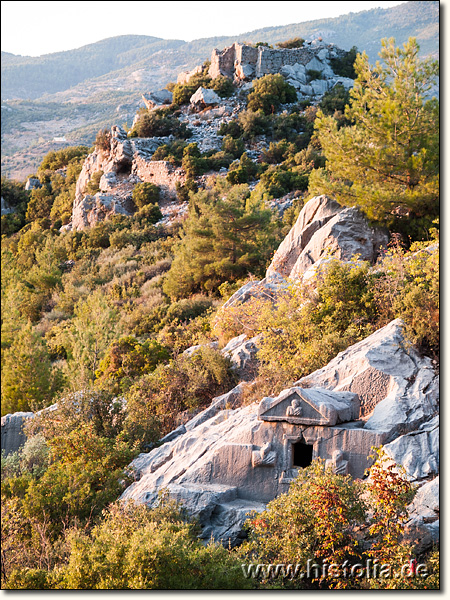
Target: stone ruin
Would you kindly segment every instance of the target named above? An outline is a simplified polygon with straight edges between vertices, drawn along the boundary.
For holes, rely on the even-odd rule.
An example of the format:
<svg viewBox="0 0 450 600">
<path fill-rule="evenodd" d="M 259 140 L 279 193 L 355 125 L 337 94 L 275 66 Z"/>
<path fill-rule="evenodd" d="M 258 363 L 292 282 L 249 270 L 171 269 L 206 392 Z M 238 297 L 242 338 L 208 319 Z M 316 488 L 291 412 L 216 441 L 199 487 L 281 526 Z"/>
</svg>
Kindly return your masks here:
<svg viewBox="0 0 450 600">
<path fill-rule="evenodd" d="M 336 58 L 340 55 L 346 55 L 345 51 L 340 49 L 333 44 L 326 45 L 318 43 L 314 45 L 307 43 L 301 48 L 285 49 L 276 49 L 265 46 L 256 47 L 237 42 L 221 51 L 214 49 L 211 56 L 211 63 L 208 74 L 213 78 L 223 75 L 236 80 L 259 78 L 268 74 L 279 73 L 283 67 L 299 64 L 308 69 L 324 70 L 324 65 L 323 61 L 329 58 Z"/>
</svg>

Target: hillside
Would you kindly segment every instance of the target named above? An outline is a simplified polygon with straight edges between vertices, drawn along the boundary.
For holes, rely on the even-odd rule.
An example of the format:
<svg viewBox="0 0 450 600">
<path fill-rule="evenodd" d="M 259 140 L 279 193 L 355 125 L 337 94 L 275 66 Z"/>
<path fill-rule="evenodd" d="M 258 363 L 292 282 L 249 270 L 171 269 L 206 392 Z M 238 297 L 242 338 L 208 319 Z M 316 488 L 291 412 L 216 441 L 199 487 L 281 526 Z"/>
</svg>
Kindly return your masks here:
<svg viewBox="0 0 450 600">
<path fill-rule="evenodd" d="M 320 37 L 347 50 L 354 46 L 368 53 L 370 60 L 376 61 L 381 37 L 395 37 L 397 43 L 402 44 L 411 36 L 415 36 L 420 44 L 422 55 L 439 56 L 439 1 L 427 2 L 409 2 L 390 9 L 377 9 L 355 13 L 332 19 L 324 19 L 280 27 L 271 27 L 244 33 L 236 37 L 205 38 L 189 42 L 131 35 L 114 37 L 74 50 L 35 57 L 20 57 L 2 51 L 2 99 L 11 99 L 2 103 L 2 173 L 22 181 L 36 169 L 55 137 L 65 137 L 69 144 L 91 144 L 99 128 L 130 122 L 139 105 L 141 93 L 162 88 L 171 81 L 175 81 L 179 72 L 191 69 L 209 59 L 213 48 L 224 48 L 236 41 L 251 42 L 263 41 L 271 44 L 298 36 L 306 38 Z M 49 111 L 53 112 L 52 125 L 47 121 Z"/>
<path fill-rule="evenodd" d="M 212 54 L 208 69 L 183 74 L 183 84 L 145 96 L 146 105 L 126 129 L 117 125 L 98 132 L 92 147 L 78 146 L 49 152 L 26 185 L 2 178 L 2 589 L 439 589 L 439 101 L 427 98 L 439 75 L 438 60 L 420 60 L 413 38 L 401 50 L 392 42 L 381 48 L 381 62 L 373 67 L 364 55 L 354 64 L 355 53 L 315 38 L 285 49 L 236 43 Z M 360 577 L 352 573 L 368 563 L 393 566 L 385 578 L 374 569 Z M 268 564 L 296 566 L 294 576 L 258 570 Z M 309 569 L 312 556 L 322 570 L 321 578 Z"/>
<path fill-rule="evenodd" d="M 71 88 L 82 82 L 107 75 L 102 84 L 114 86 L 114 80 L 142 69 L 161 71 L 153 83 L 156 87 L 164 87 L 183 67 L 190 68 L 207 59 L 215 47 L 226 47 L 235 41 L 250 42 L 264 41 L 272 44 L 297 36 L 309 38 L 321 36 L 325 41 L 334 43 L 347 50 L 354 45 L 361 51 L 365 50 L 372 61 L 376 61 L 381 37 L 394 37 L 399 45 L 405 43 L 410 36 L 415 36 L 420 44 L 422 54 L 437 57 L 439 50 L 439 1 L 427 2 L 406 2 L 406 3 L 390 9 L 374 9 L 330 19 L 323 19 L 280 27 L 271 27 L 243 33 L 233 37 L 228 36 L 200 39 L 188 43 L 181 40 L 167 40 L 146 36 L 120 36 L 111 38 L 74 50 L 35 57 L 23 57 L 2 53 L 2 99 L 13 98 L 34 99 Z"/>
</svg>

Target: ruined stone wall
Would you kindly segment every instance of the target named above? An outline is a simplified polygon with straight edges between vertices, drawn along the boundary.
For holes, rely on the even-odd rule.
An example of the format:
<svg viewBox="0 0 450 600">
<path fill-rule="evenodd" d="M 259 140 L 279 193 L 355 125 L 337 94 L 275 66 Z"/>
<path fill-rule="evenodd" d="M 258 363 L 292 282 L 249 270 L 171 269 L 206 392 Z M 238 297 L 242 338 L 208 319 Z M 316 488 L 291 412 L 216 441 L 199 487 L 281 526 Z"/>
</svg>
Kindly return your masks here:
<svg viewBox="0 0 450 600">
<path fill-rule="evenodd" d="M 211 58 L 211 65 L 208 72 L 209 76 L 214 79 L 220 75 L 225 75 L 228 77 L 233 77 L 234 71 L 234 65 L 236 58 L 236 47 L 243 45 L 236 42 L 231 46 L 220 51 L 216 49 L 212 51 Z"/>
<path fill-rule="evenodd" d="M 231 78 L 236 77 L 240 79 L 256 77 L 261 77 L 268 74 L 279 73 L 283 66 L 299 64 L 306 65 L 317 56 L 322 60 L 328 53 L 328 49 L 333 48 L 334 54 L 340 50 L 331 45 L 327 46 L 323 44 L 305 46 L 301 48 L 289 49 L 274 49 L 263 46 L 255 47 L 236 42 L 231 46 L 222 51 L 214 50 L 211 57 L 211 65 L 208 74 L 213 78 L 223 75 Z"/>
<path fill-rule="evenodd" d="M 282 67 L 288 65 L 300 64 L 307 65 L 317 53 L 308 48 L 284 49 L 272 49 L 265 47 L 258 47 L 259 53 L 256 68 L 256 77 L 261 77 L 268 74 L 274 73 L 278 73 Z"/>
<path fill-rule="evenodd" d="M 139 155 L 134 156 L 132 174 L 136 175 L 144 182 L 152 183 L 160 187 L 163 198 L 170 200 L 176 198 L 176 183 L 178 182 L 183 186 L 186 182 L 186 175 L 183 169 L 174 167 L 169 161 L 147 161 Z"/>
</svg>

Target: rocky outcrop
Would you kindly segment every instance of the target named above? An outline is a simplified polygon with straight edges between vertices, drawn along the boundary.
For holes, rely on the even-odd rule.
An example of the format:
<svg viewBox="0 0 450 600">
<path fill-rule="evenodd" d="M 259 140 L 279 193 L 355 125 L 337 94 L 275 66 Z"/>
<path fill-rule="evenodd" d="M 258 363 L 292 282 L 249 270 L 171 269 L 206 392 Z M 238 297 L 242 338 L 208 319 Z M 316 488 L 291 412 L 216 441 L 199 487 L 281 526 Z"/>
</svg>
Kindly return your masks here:
<svg viewBox="0 0 450 600">
<path fill-rule="evenodd" d="M 173 96 L 172 92 L 166 89 L 162 89 L 157 91 L 146 94 L 142 94 L 141 97 L 145 105 L 148 110 L 153 110 L 164 105 L 171 104 L 172 102 Z"/>
<path fill-rule="evenodd" d="M 384 446 L 385 453 L 396 463 L 403 466 L 410 481 L 421 481 L 439 474 L 439 414 L 429 421 L 422 424 L 417 430 L 399 437 L 392 442 Z"/>
<path fill-rule="evenodd" d="M 6 455 L 19 450 L 25 443 L 27 438 L 23 431 L 23 427 L 27 419 L 33 417 L 35 413 L 29 412 L 16 412 L 18 413 L 8 414 L 1 417 L 1 451 Z"/>
<path fill-rule="evenodd" d="M 240 379 L 251 380 L 257 375 L 257 365 L 258 341 L 261 336 L 256 336 L 252 338 L 248 339 L 246 333 L 229 341 L 227 345 L 220 352 L 231 361 L 232 367 L 237 373 Z"/>
<path fill-rule="evenodd" d="M 426 483 L 417 491 L 413 501 L 408 508 L 409 516 L 409 520 L 406 526 L 406 534 L 410 541 L 416 545 L 416 552 L 422 552 L 428 549 L 434 544 L 439 542 L 440 535 L 439 522 L 439 475 L 437 477 Z"/>
<path fill-rule="evenodd" d="M 168 142 L 170 138 L 142 138 L 128 139 L 126 132 L 121 127 L 113 126 L 109 140 L 109 147 L 96 150 L 86 158 L 76 186 L 75 198 L 73 207 L 71 229 L 81 230 L 118 214 L 129 216 L 134 213 L 135 207 L 132 201 L 132 195 L 135 185 L 142 182 L 149 182 L 160 186 L 162 200 L 170 200 L 176 197 L 176 185 L 185 183 L 186 175 L 182 169 L 173 167 L 168 161 L 151 161 L 151 157 L 160 145 Z M 98 193 L 87 193 L 94 174 L 102 172 Z"/>
<path fill-rule="evenodd" d="M 32 177 L 28 178 L 26 183 L 25 186 L 25 190 L 29 191 L 30 190 L 34 189 L 38 189 L 42 187 L 40 181 L 37 177 Z"/>
<path fill-rule="evenodd" d="M 387 441 L 392 440 L 400 435 L 414 431 L 439 413 L 439 376 L 435 373 L 431 359 L 420 356 L 404 338 L 401 320 L 397 319 L 360 342 L 343 351 L 324 367 L 299 380 L 296 384 L 305 387 L 321 387 L 337 391 L 350 391 L 358 394 L 361 404 L 360 415 L 365 421 L 364 428 L 379 431 L 384 431 L 388 437 Z"/>
<path fill-rule="evenodd" d="M 361 260 L 374 263 L 381 251 L 386 245 L 389 237 L 385 231 L 370 227 L 367 220 L 357 207 L 343 208 L 336 202 L 326 196 L 317 196 L 308 201 L 301 211 L 295 224 L 276 252 L 266 274 L 266 279 L 270 282 L 280 277 L 301 280 L 304 273 L 319 262 L 323 262 L 331 256 L 339 260 L 348 261 L 357 256 Z"/>
</svg>

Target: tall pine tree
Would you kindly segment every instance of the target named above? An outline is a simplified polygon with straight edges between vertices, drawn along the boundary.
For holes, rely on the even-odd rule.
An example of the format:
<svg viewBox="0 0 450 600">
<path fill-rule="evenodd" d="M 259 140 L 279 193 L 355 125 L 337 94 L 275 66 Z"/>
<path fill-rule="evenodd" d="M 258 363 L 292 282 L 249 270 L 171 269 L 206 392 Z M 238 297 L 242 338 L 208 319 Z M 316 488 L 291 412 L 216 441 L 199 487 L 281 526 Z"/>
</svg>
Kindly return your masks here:
<svg viewBox="0 0 450 600">
<path fill-rule="evenodd" d="M 234 281 L 251 273 L 258 274 L 265 269 L 266 263 L 274 249 L 272 214 L 270 210 L 259 202 L 253 201 L 247 184 L 232 185 L 222 178 L 218 178 L 213 185 L 191 197 L 188 217 L 184 225 L 181 239 L 176 251 L 176 255 L 164 285 L 164 291 L 173 298 L 185 297 L 194 292 L 200 291 L 213 292 L 224 281 Z"/>
<path fill-rule="evenodd" d="M 419 46 L 412 37 L 402 48 L 397 48 L 393 39 L 383 40 L 380 55 L 382 62 L 378 61 L 375 66 L 370 65 L 366 53 L 358 55 L 355 64 L 357 76 L 345 114 L 351 126 L 339 128 L 335 119 L 319 111 L 315 126 L 326 160 L 326 167 L 313 173 L 310 179 L 310 192 L 332 194 L 342 205 L 359 205 L 369 217 L 389 223 L 402 216 L 410 219 L 435 218 L 439 210 L 439 103 L 430 97 L 438 75 L 438 62 L 430 59 L 420 60 L 418 56 Z"/>
</svg>

